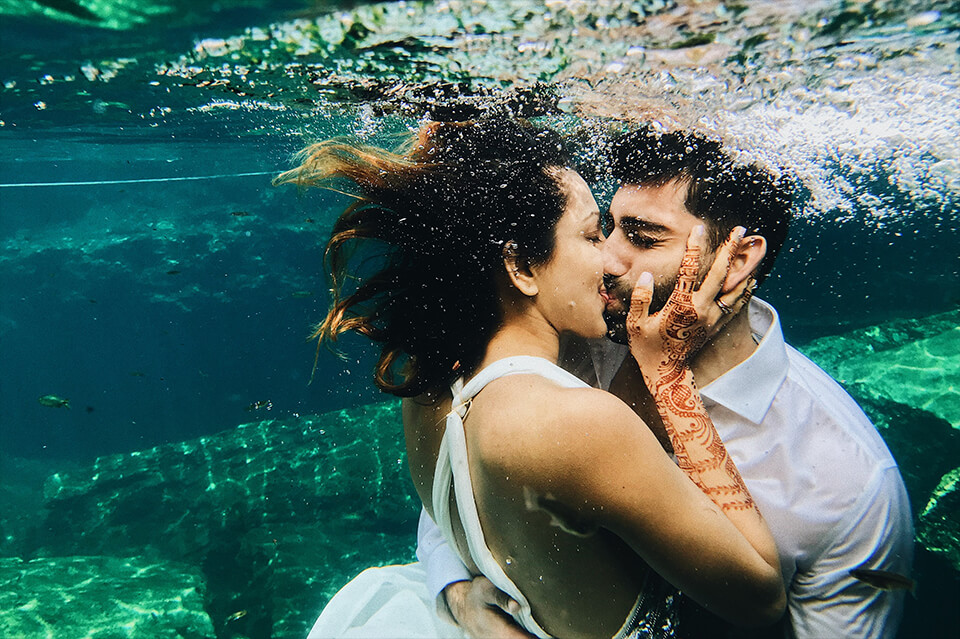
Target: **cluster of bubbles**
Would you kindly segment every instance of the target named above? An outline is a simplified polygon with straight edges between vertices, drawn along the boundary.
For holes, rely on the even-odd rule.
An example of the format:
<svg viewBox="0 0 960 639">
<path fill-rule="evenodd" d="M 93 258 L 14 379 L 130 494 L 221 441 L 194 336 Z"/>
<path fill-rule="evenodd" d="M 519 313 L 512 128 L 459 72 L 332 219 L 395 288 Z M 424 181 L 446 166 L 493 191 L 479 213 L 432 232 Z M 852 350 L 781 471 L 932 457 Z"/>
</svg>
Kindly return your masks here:
<svg viewBox="0 0 960 639">
<path fill-rule="evenodd" d="M 903 203 L 950 217 L 960 193 L 960 81 L 956 29 L 960 22 L 956 3 L 913 0 L 841 0 L 818 2 L 750 0 L 737 4 L 666 0 L 445 0 L 441 2 L 374 2 L 339 11 L 317 7 L 316 14 L 198 39 L 177 57 L 78 61 L 75 70 L 59 73 L 40 69 L 33 83 L 23 74 L 4 79 L 8 117 L 1 125 L 24 125 L 18 102 L 35 118 L 39 110 L 52 120 L 58 107 L 75 111 L 78 100 L 87 99 L 93 119 L 126 111 L 153 126 L 179 126 L 190 116 L 215 117 L 228 112 L 253 114 L 274 125 L 258 127 L 261 134 L 323 134 L 332 119 L 354 116 L 354 134 L 376 136 L 386 115 L 406 118 L 411 128 L 438 106 L 456 100 L 474 103 L 513 101 L 522 115 L 544 115 L 562 122 L 574 119 L 579 130 L 608 135 L 611 129 L 652 121 L 666 127 L 694 127 L 723 138 L 744 157 L 795 172 L 809 189 L 808 212 L 879 223 L 902 214 Z M 129 5 L 129 1 L 96 4 L 99 13 Z"/>
<path fill-rule="evenodd" d="M 599 104 L 605 114 L 617 109 L 619 121 L 634 119 L 667 129 L 691 127 L 721 138 L 745 161 L 758 162 L 776 170 L 788 170 L 799 177 L 809 192 L 807 214 L 831 213 L 839 222 L 854 217 L 873 224 L 904 215 L 904 206 L 938 212 L 944 218 L 954 215 L 960 192 L 960 76 L 948 73 L 929 74 L 878 69 L 856 78 L 843 78 L 832 68 L 806 68 L 808 75 L 820 82 L 820 87 L 797 86 L 763 97 L 763 87 L 743 82 L 734 90 L 708 70 L 694 69 L 666 74 L 644 74 L 642 95 L 635 91 L 638 80 L 610 82 L 599 89 L 571 86 L 561 103 L 573 112 L 589 118 Z M 592 124 L 598 139 L 606 134 L 605 117 Z M 704 94 L 689 94 L 689 86 L 715 86 Z"/>
</svg>

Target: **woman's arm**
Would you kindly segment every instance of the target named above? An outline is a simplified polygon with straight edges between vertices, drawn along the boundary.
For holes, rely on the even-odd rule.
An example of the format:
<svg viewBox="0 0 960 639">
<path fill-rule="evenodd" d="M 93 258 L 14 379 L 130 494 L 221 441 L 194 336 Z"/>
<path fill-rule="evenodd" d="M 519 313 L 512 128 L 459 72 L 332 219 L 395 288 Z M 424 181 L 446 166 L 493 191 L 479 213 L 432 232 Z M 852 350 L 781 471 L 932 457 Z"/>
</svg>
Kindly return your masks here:
<svg viewBox="0 0 960 639">
<path fill-rule="evenodd" d="M 507 477 L 511 485 L 524 487 L 528 508 L 549 513 L 553 522 L 574 534 L 598 526 L 608 529 L 622 539 L 659 574 L 705 608 L 740 626 L 772 624 L 783 614 L 785 595 L 773 541 L 759 513 L 754 510 L 724 512 L 685 475 L 663 450 L 652 433 L 628 406 L 608 393 L 594 389 L 565 389 L 549 394 L 542 392 L 538 419 L 515 428 L 505 424 L 488 428 L 476 438 L 474 450 L 489 477 Z"/>
<path fill-rule="evenodd" d="M 655 315 L 647 315 L 653 292 L 652 275 L 644 273 L 635 287 L 627 320 L 627 328 L 632 354 L 637 362 L 669 436 L 679 466 L 695 484 L 725 512 L 751 511 L 760 514 L 739 472 L 716 431 L 700 397 L 688 360 L 708 338 L 706 325 L 713 334 L 721 327 L 723 319 L 732 318 L 749 297 L 743 294 L 749 285 L 747 281 L 729 294 L 733 298 L 723 304 L 731 310 L 725 314 L 714 300 L 720 291 L 729 264 L 743 235 L 743 227 L 738 227 L 718 252 L 715 260 L 699 289 L 695 290 L 700 269 L 700 257 L 703 247 L 703 227 L 699 226 L 691 233 L 681 265 L 676 287 L 664 308 Z M 771 543 L 771 561 L 777 557 L 776 548 Z"/>
<path fill-rule="evenodd" d="M 642 275 L 635 288 L 627 321 L 631 352 L 639 366 L 671 442 L 678 466 L 725 514 L 764 559 L 779 572 L 779 556 L 773 539 L 737 468 L 713 425 L 700 396 L 688 360 L 712 334 L 716 333 L 728 319 L 736 315 L 749 299 L 752 280 L 747 280 L 722 298 L 723 305 L 716 302 L 745 229 L 738 227 L 719 250 L 709 272 L 697 289 L 701 253 L 704 247 L 704 229 L 700 225 L 691 233 L 681 265 L 677 283 L 669 301 L 660 312 L 652 316 L 647 314 L 653 292 L 652 276 Z"/>
<path fill-rule="evenodd" d="M 718 260 L 698 291 L 694 291 L 701 238 L 692 236 L 674 295 L 659 315 L 647 316 L 653 278 L 638 283 L 627 324 L 631 337 L 631 350 L 642 367 L 678 458 L 679 468 L 665 454 L 650 431 L 625 404 L 607 393 L 590 389 L 566 390 L 548 402 L 551 415 L 542 433 L 528 427 L 523 434 L 500 434 L 514 445 L 496 451 L 505 474 L 518 479 L 538 497 L 531 502 L 560 519 L 571 515 L 598 523 L 624 539 L 654 569 L 698 603 L 738 625 L 767 625 L 783 615 L 785 597 L 777 551 L 772 537 L 703 406 L 686 361 L 692 345 L 707 339 L 707 326 L 717 324 L 719 309 L 713 301 L 722 286 L 730 256 L 740 238 L 735 237 L 718 252 Z M 741 292 L 738 288 L 721 299 L 732 306 Z"/>
</svg>

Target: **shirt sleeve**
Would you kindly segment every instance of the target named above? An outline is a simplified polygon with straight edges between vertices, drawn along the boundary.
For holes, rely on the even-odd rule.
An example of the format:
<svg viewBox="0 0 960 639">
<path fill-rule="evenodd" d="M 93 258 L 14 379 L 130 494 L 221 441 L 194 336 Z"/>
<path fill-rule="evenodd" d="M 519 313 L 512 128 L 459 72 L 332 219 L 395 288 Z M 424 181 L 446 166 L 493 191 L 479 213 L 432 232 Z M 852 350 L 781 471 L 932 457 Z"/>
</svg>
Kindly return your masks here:
<svg viewBox="0 0 960 639">
<path fill-rule="evenodd" d="M 859 566 L 910 576 L 912 567 L 914 531 L 909 501 L 902 481 L 896 466 L 880 471 L 845 518 L 828 537 L 830 541 L 808 566 L 801 566 L 790 587 L 788 606 L 795 637 L 799 639 L 820 639 L 824 637 L 844 637 L 848 639 L 894 639 L 900 623 L 906 591 L 902 590 L 886 591 L 857 580 L 849 572 Z"/>
<path fill-rule="evenodd" d="M 466 566 L 445 540 L 439 528 L 426 511 L 422 509 L 418 526 L 418 543 L 416 551 L 417 559 L 423 564 L 426 574 L 426 584 L 428 591 L 434 598 L 438 615 L 444 620 L 456 625 L 456 621 L 450 611 L 442 592 L 447 585 L 458 581 L 471 580 L 472 576 Z"/>
</svg>

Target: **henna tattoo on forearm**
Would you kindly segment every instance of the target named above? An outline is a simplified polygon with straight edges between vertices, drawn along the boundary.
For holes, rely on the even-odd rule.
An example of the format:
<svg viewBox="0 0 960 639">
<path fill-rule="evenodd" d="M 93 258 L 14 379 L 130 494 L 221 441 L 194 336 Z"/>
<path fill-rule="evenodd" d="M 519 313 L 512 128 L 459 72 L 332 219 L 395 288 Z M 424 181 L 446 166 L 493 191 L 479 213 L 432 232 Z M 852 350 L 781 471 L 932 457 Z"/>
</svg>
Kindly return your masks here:
<svg viewBox="0 0 960 639">
<path fill-rule="evenodd" d="M 756 510 L 756 506 L 740 474 L 717 433 L 695 388 L 690 368 L 683 367 L 678 373 L 658 380 L 647 380 L 653 383 L 652 389 L 658 409 L 674 449 L 678 465 L 705 494 L 724 511 L 737 510 Z"/>
<path fill-rule="evenodd" d="M 705 329 L 697 323 L 698 317 L 692 298 L 699 260 L 699 250 L 688 250 L 681 265 L 678 288 L 663 311 L 658 332 L 665 347 L 662 358 L 653 374 L 642 371 L 672 443 L 679 466 L 706 495 L 724 511 L 758 509 L 718 434 L 697 391 L 692 372 L 687 363 L 688 353 L 696 352 L 706 338 Z"/>
</svg>

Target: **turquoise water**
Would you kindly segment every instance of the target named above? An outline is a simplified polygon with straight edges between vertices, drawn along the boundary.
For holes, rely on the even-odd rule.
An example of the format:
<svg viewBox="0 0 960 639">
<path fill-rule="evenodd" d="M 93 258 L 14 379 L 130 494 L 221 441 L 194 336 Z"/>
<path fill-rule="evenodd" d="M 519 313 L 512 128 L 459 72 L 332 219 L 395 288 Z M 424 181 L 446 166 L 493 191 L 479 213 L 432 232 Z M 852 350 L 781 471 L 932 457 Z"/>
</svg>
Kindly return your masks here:
<svg viewBox="0 0 960 639">
<path fill-rule="evenodd" d="M 960 453 L 960 287 L 957 233 L 960 222 L 960 115 L 957 2 L 698 2 L 530 1 L 357 3 L 226 1 L 202 9 L 184 0 L 0 1 L 0 398 L 0 637 L 85 636 L 96 626 L 107 636 L 300 637 L 328 597 L 362 566 L 411 558 L 417 510 L 403 465 L 402 444 L 394 408 L 362 408 L 381 399 L 370 383 L 370 353 L 358 341 L 346 345 L 347 360 L 322 352 L 315 381 L 308 386 L 314 350 L 304 339 L 327 305 L 319 248 L 342 202 L 336 196 L 272 188 L 268 182 L 306 142 L 343 133 L 389 145 L 444 101 L 507 102 L 575 137 L 588 164 L 604 136 L 634 121 L 678 122 L 719 132 L 751 158 L 789 166 L 807 186 L 803 207 L 763 296 L 780 309 L 787 337 L 844 384 L 874 419 L 901 465 L 917 516 L 919 597 L 910 601 L 901 637 L 946 636 L 959 625 L 960 531 L 956 487 Z M 609 201 L 611 186 L 600 165 L 594 182 L 600 200 Z M 40 404 L 46 394 L 69 400 L 69 408 Z"/>
</svg>

